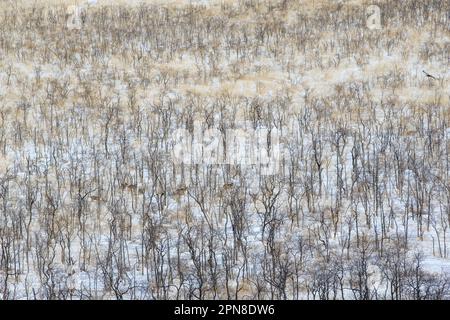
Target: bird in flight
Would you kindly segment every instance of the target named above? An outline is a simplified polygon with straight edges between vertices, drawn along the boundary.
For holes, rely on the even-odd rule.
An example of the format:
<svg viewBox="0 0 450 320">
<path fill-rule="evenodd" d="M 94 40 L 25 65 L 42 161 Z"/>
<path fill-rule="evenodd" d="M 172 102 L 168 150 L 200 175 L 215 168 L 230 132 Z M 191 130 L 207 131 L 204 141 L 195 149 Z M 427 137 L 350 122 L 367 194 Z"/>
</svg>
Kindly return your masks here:
<svg viewBox="0 0 450 320">
<path fill-rule="evenodd" d="M 432 75 L 428 73 L 423 70 L 422 71 L 426 76 L 426 77 L 437 80 L 437 78 Z"/>
</svg>

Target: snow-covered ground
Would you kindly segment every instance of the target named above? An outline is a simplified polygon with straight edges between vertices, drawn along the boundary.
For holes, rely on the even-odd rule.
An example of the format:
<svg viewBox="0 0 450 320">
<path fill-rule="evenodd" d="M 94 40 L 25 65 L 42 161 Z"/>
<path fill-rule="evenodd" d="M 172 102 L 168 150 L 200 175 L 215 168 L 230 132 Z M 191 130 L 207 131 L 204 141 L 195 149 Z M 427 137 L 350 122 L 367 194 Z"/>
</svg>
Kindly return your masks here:
<svg viewBox="0 0 450 320">
<path fill-rule="evenodd" d="M 2 3 L 0 53 L 0 299 L 16 299 L 446 299 L 450 294 L 449 224 L 450 220 L 450 108 L 449 3 L 411 1 L 409 6 L 381 0 L 382 29 L 370 31 L 366 26 L 365 5 L 358 1 L 58 1 L 18 2 L 10 6 Z M 248 140 L 238 157 L 228 144 L 232 132 L 251 138 L 253 131 L 279 133 L 279 139 Z M 183 128 L 185 141 L 195 142 L 201 155 L 192 163 L 175 161 L 180 141 L 174 138 Z M 268 170 L 254 153 L 266 151 L 274 156 L 275 171 Z M 66 22 L 76 11 L 82 21 L 79 30 Z M 229 165 L 229 159 L 254 159 L 249 164 Z M 215 163 L 205 156 L 213 149 L 222 157 Z M 69 4 L 81 6 L 84 10 L 67 12 Z M 216 131 L 207 139 L 200 138 L 208 129 Z"/>
</svg>

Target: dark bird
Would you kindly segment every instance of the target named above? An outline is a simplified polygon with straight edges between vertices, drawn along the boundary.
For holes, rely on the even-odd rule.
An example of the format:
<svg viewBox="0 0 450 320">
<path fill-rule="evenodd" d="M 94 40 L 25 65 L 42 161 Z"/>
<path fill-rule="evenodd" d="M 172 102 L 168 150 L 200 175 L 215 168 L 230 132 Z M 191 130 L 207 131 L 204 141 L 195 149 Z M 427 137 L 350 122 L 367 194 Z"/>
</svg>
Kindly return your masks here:
<svg viewBox="0 0 450 320">
<path fill-rule="evenodd" d="M 422 71 L 426 76 L 426 77 L 437 80 L 437 78 L 432 75 L 431 75 L 423 70 Z"/>
</svg>

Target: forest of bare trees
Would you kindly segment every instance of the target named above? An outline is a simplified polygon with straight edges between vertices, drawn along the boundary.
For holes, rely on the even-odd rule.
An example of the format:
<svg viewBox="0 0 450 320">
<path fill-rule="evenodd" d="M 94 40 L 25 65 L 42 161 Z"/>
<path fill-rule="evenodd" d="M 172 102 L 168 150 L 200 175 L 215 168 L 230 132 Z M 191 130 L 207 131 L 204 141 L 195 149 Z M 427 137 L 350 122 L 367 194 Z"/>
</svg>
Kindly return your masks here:
<svg viewBox="0 0 450 320">
<path fill-rule="evenodd" d="M 376 1 L 382 15 L 382 29 L 371 30 L 366 27 L 366 7 L 374 3 L 362 1 L 231 0 L 204 4 L 155 5 L 150 2 L 133 5 L 86 5 L 74 13 L 63 4 L 45 6 L 45 1 L 22 7 L 0 1 L 0 299 L 450 299 L 450 13 L 450 2 L 434 0 Z M 231 131 L 243 133 L 258 131 L 264 134 L 259 146 L 275 160 L 273 171 L 259 160 L 242 162 L 242 154 L 226 144 Z M 184 131 L 184 140 L 197 142 L 198 161 L 176 161 L 174 152 L 180 146 L 175 133 Z M 205 161 L 205 152 L 213 149 L 223 161 Z M 78 20 L 73 28 L 67 21 L 73 13 Z M 436 78 L 425 77 L 423 69 Z M 195 139 L 209 130 L 212 134 Z"/>
</svg>

